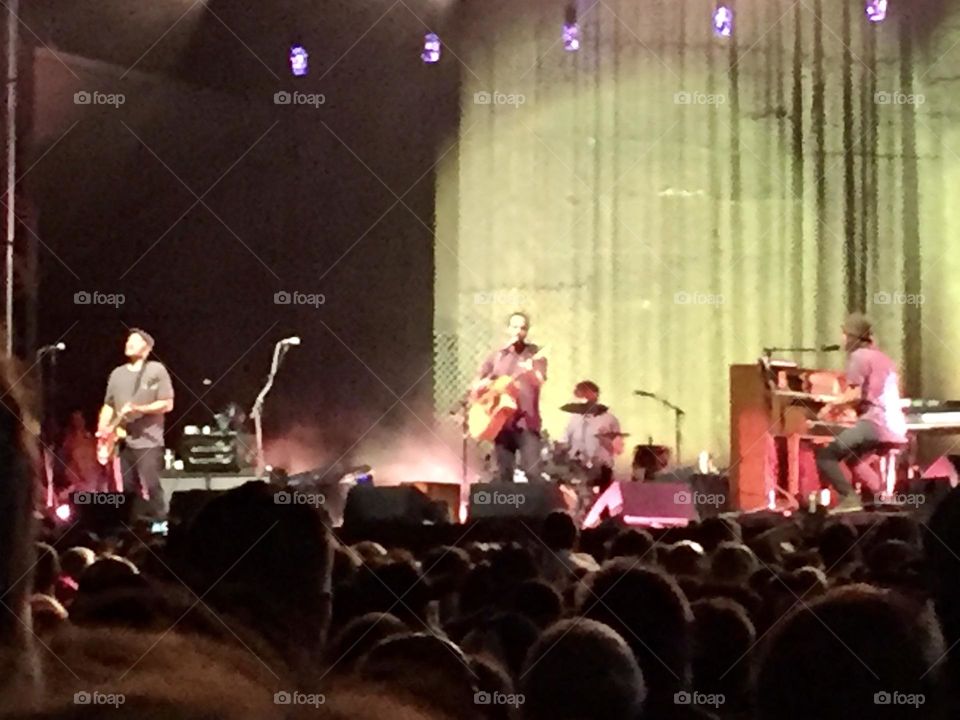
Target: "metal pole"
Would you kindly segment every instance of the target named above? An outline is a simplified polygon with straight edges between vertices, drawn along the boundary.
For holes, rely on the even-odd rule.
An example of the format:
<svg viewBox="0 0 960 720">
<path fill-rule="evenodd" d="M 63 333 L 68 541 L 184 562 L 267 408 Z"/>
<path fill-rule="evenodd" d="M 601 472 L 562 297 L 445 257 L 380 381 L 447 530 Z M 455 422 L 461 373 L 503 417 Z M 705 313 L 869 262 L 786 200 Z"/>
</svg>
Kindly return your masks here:
<svg viewBox="0 0 960 720">
<path fill-rule="evenodd" d="M 676 463 L 679 467 L 681 463 L 681 425 L 683 413 L 677 408 L 674 408 L 675 414 L 675 441 Z"/>
<path fill-rule="evenodd" d="M 7 357 L 12 357 L 14 329 L 13 325 L 14 273 L 14 246 L 16 231 L 15 195 L 17 139 L 17 90 L 19 45 L 18 47 L 19 0 L 8 0 L 7 29 L 7 72 L 6 123 L 7 127 L 6 144 L 7 196 L 7 224 L 4 280 L 5 290 L 5 351 Z"/>
</svg>

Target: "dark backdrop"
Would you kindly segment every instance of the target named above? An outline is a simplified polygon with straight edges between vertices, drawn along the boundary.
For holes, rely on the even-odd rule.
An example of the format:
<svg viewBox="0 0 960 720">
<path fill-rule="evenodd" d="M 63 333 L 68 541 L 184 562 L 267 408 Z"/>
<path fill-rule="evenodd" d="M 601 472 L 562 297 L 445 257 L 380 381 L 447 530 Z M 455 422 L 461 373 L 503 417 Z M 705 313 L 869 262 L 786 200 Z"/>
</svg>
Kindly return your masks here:
<svg viewBox="0 0 960 720">
<path fill-rule="evenodd" d="M 439 141 L 456 122 L 456 68 L 450 63 L 425 67 L 418 58 L 424 30 L 441 22 L 432 3 L 273 2 L 213 1 L 186 13 L 192 4 L 173 0 L 131 10 L 128 2 L 71 3 L 47 0 L 32 4 L 24 37 L 35 49 L 30 95 L 33 121 L 21 164 L 22 182 L 38 212 L 39 274 L 39 343 L 63 339 L 69 348 L 60 361 L 60 411 L 77 406 L 92 414 L 100 401 L 108 369 L 119 362 L 126 327 L 140 324 L 157 336 L 157 354 L 175 375 L 178 398 L 172 426 L 202 421 L 229 399 L 249 406 L 266 374 L 274 341 L 298 333 L 304 344 L 289 355 L 268 406 L 267 432 L 280 433 L 295 421 L 341 430 L 339 444 L 358 438 L 372 423 L 410 420 L 409 411 L 429 417 L 432 322 L 434 165 Z M 294 80 L 287 65 L 287 50 L 294 40 L 310 50 L 311 76 Z M 83 90 L 125 94 L 121 108 L 76 105 L 72 95 Z M 326 96 L 320 108 L 274 104 L 274 92 L 294 90 Z M 323 294 L 326 302 L 318 308 L 276 305 L 277 291 Z M 123 293 L 126 301 L 118 308 L 75 304 L 75 292 Z"/>
</svg>

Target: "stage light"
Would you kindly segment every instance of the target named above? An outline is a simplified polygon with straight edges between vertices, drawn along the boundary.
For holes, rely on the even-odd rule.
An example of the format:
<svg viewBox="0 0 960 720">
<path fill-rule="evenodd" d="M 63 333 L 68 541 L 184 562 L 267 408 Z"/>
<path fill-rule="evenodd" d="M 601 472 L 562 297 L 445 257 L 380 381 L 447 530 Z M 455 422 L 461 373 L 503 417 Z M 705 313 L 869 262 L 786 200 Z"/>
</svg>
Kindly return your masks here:
<svg viewBox="0 0 960 720">
<path fill-rule="evenodd" d="M 69 521 L 72 514 L 72 510 L 69 504 L 60 504 L 55 510 L 55 514 L 58 520 L 65 522 Z"/>
<path fill-rule="evenodd" d="M 309 55 L 304 47 L 298 44 L 291 47 L 289 58 L 292 74 L 297 77 L 301 77 L 307 75 L 309 68 Z"/>
<path fill-rule="evenodd" d="M 723 37 L 731 37 L 733 30 L 733 13 L 732 9 L 724 5 L 720 5 L 715 10 L 713 14 L 713 29 L 716 36 Z"/>
<path fill-rule="evenodd" d="M 576 6 L 572 4 L 566 9 L 562 38 L 565 51 L 572 52 L 579 50 L 580 46 L 580 34 L 577 16 Z"/>
<path fill-rule="evenodd" d="M 425 35 L 423 50 L 421 54 L 421 58 L 424 63 L 432 64 L 438 62 L 441 57 L 441 42 L 438 35 L 432 32 Z"/>
<path fill-rule="evenodd" d="M 875 23 L 881 22 L 886 19 L 887 12 L 888 0 L 867 0 L 865 8 L 865 12 L 867 16 L 868 21 Z"/>
</svg>

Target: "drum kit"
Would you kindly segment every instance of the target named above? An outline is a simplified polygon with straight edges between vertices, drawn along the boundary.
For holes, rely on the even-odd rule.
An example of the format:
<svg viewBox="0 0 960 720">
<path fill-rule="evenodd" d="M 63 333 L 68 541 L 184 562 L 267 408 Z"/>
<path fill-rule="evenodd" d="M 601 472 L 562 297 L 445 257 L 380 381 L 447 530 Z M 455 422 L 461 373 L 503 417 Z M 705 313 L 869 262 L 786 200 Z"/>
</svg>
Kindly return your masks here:
<svg viewBox="0 0 960 720">
<path fill-rule="evenodd" d="M 578 510 L 585 513 L 593 503 L 597 491 L 613 480 L 612 469 L 596 464 L 589 458 L 584 458 L 578 453 L 572 453 L 569 445 L 551 440 L 545 434 L 542 455 L 544 474 L 553 479 L 576 496 Z M 635 446 L 633 455 L 631 479 L 641 481 L 651 477 L 668 466 L 670 459 L 670 447 L 652 444 L 652 440 L 648 444 Z M 596 403 L 573 402 L 562 405 L 559 409 L 567 414 L 586 415 L 600 415 L 608 411 L 609 407 Z M 607 431 L 595 434 L 602 441 L 611 442 L 630 437 L 631 433 Z"/>
</svg>

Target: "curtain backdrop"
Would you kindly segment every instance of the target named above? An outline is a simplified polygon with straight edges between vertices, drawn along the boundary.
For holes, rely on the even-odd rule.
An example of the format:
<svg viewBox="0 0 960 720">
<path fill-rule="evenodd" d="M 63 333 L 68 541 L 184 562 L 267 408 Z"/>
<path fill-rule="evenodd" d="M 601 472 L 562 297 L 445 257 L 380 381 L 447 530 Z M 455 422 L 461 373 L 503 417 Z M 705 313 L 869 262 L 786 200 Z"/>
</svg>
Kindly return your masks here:
<svg viewBox="0 0 960 720">
<path fill-rule="evenodd" d="M 582 48 L 565 53 L 560 39 L 565 3 L 545 0 L 466 0 L 446 37 L 447 61 L 461 62 L 461 116 L 459 134 L 437 168 L 436 398 L 444 406 L 475 370 L 480 356 L 502 341 L 505 316 L 517 305 L 533 314 L 532 339 L 549 347 L 550 377 L 544 393 L 545 420 L 555 435 L 566 420 L 558 410 L 579 378 L 594 379 L 635 442 L 673 442 L 672 413 L 631 391 L 640 388 L 658 393 L 685 409 L 685 461 L 706 448 L 723 461 L 729 453 L 728 365 L 755 362 L 764 347 L 839 342 L 839 326 L 847 309 L 865 309 L 875 319 L 881 344 L 902 364 L 905 390 L 909 395 L 960 398 L 960 328 L 958 267 L 960 146 L 960 13 L 947 13 L 940 2 L 891 3 L 890 19 L 876 27 L 866 22 L 862 2 L 851 0 L 739 0 L 733 38 L 714 38 L 710 23 L 713 4 L 704 0 L 584 0 L 578 5 Z M 841 355 L 816 354 L 803 360 L 821 366 L 840 366 Z"/>
</svg>

